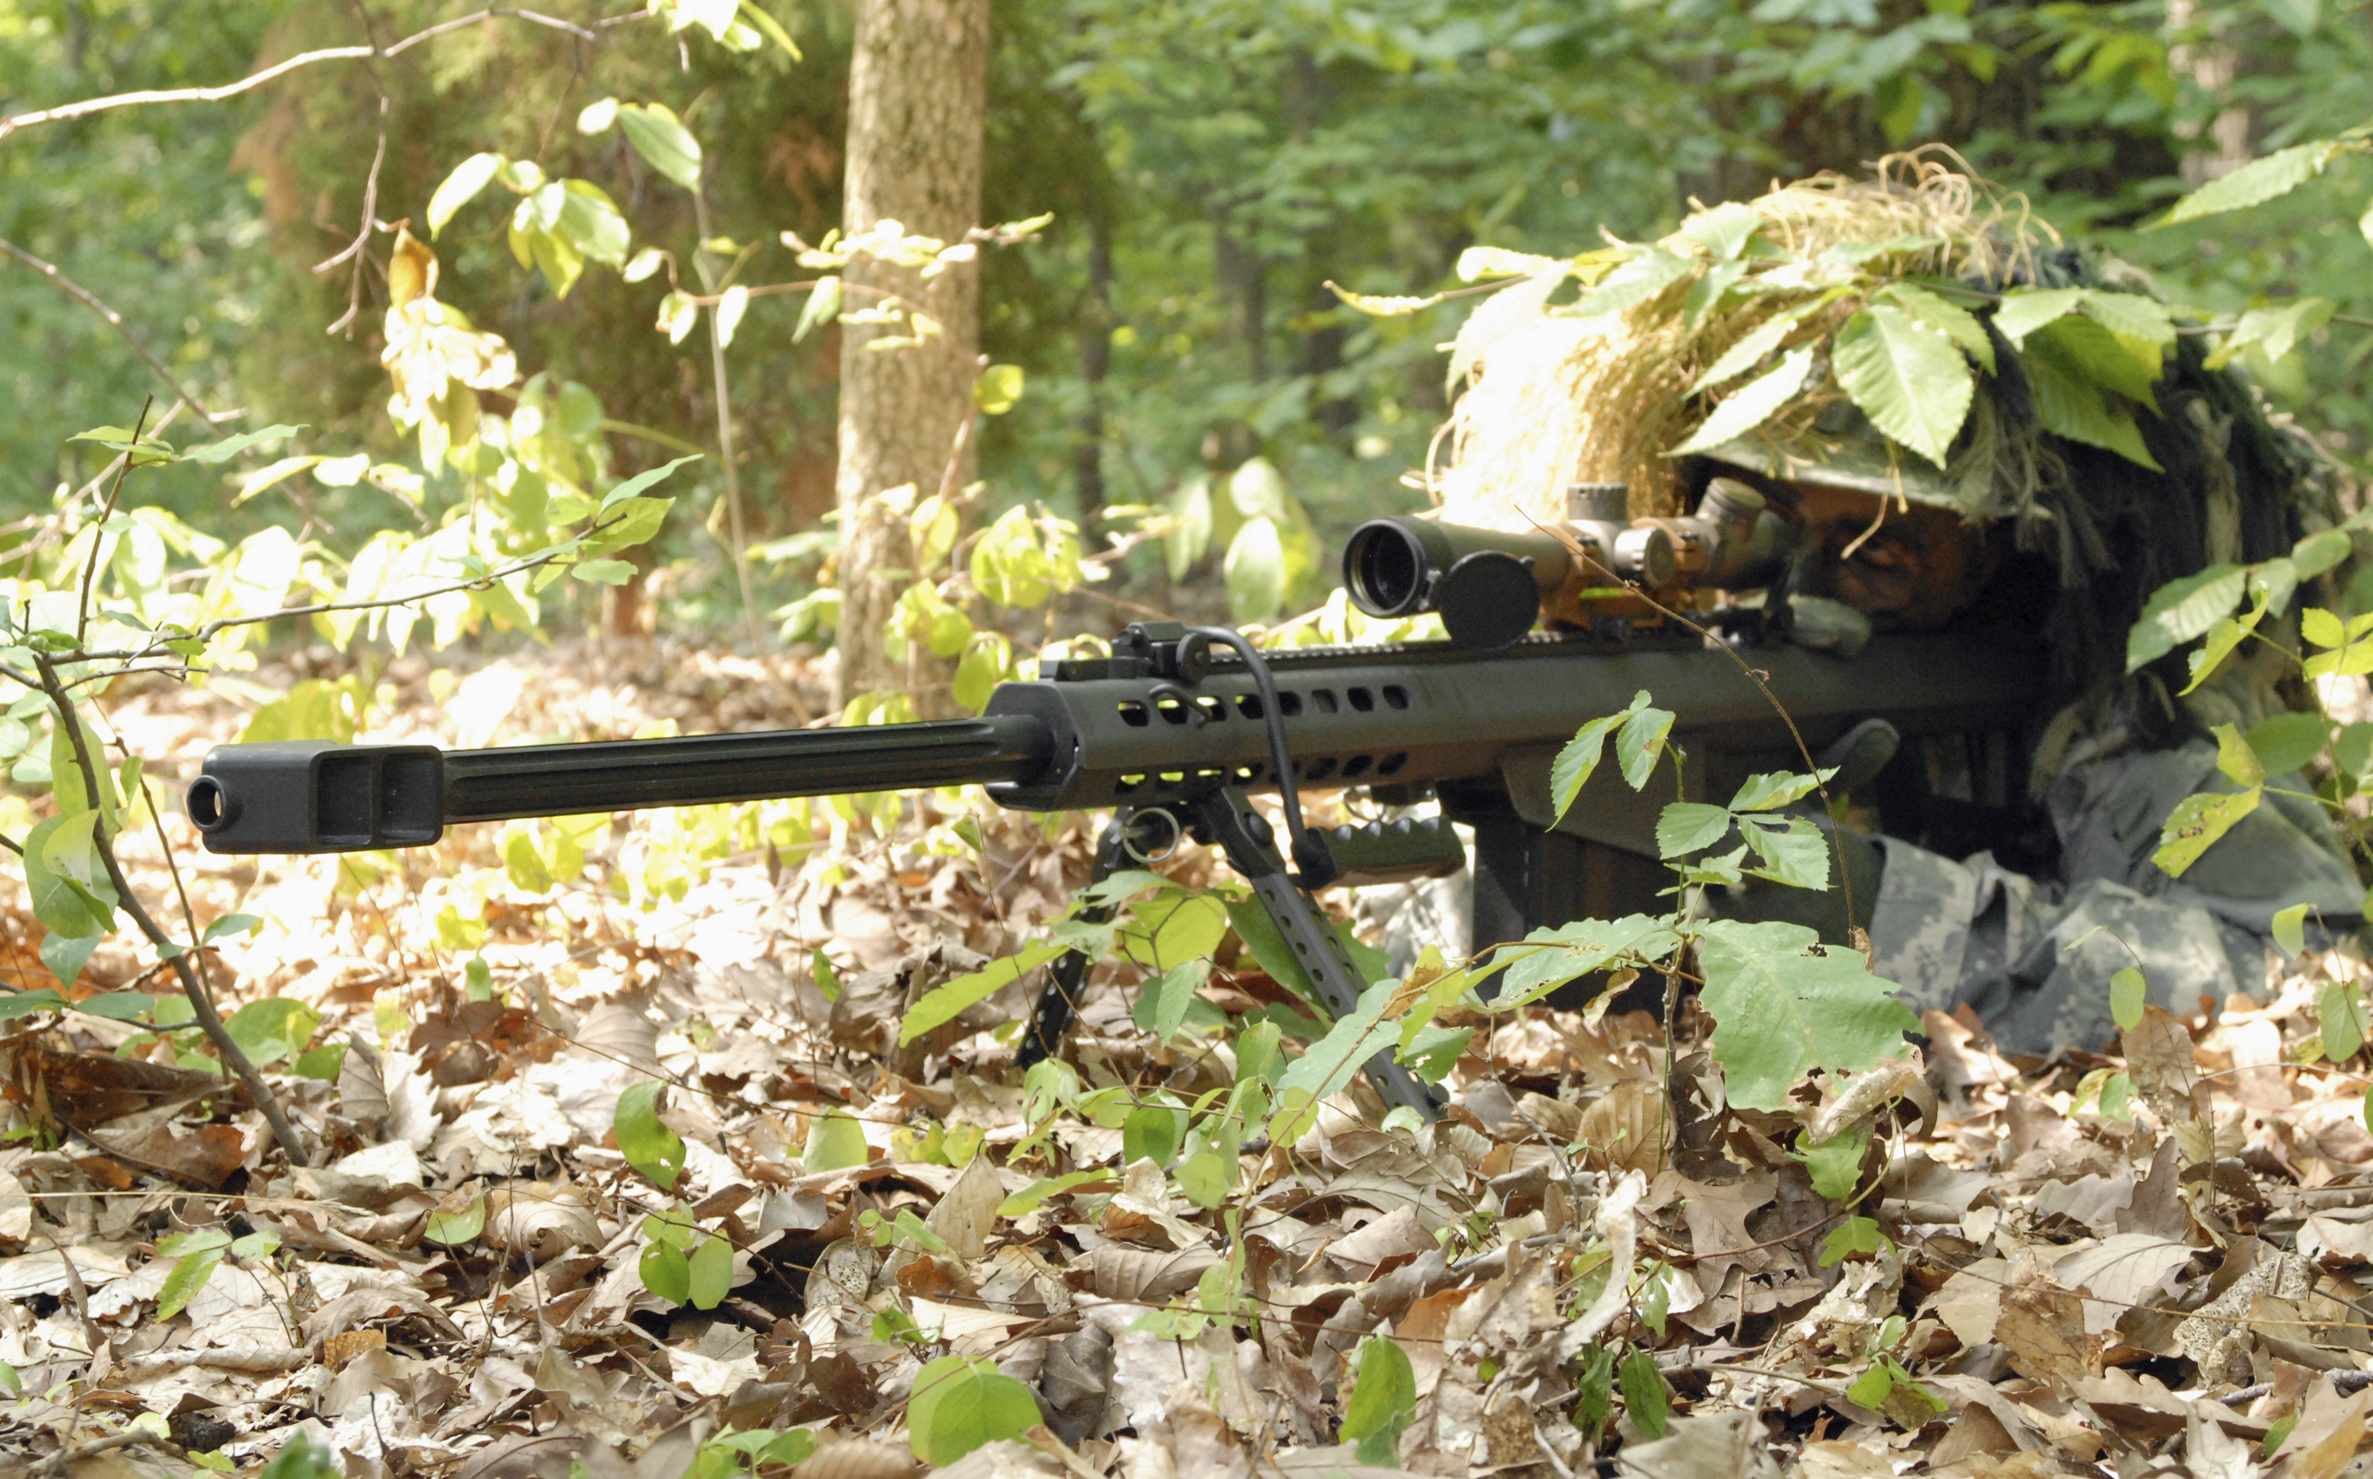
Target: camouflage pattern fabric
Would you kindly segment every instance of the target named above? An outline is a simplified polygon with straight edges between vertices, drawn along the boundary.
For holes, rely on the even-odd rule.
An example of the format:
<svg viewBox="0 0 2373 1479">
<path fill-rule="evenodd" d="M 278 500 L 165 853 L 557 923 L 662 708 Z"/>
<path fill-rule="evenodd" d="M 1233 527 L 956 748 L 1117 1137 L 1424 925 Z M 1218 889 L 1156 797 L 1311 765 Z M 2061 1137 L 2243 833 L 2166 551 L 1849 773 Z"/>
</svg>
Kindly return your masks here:
<svg viewBox="0 0 2373 1479">
<path fill-rule="evenodd" d="M 2259 992 L 2265 984 L 2272 914 L 2305 901 L 2328 928 L 2360 924 L 2363 887 L 2317 806 L 2270 792 L 2308 789 L 2298 775 L 2274 778 L 2260 807 L 2215 844 L 2178 880 L 2150 862 L 2164 818 L 2186 794 L 2231 788 L 2216 771 L 2214 747 L 2197 741 L 2172 751 L 2073 754 L 2045 798 L 2062 846 L 2060 876 L 2042 880 L 2011 872 L 1984 852 L 1958 862 L 1895 839 L 1879 839 L 1886 862 L 1870 932 L 1876 974 L 1895 982 L 1914 1009 L 1971 1007 L 2003 1048 L 2024 1054 L 2103 1047 L 2116 1035 L 2108 1004 L 2111 978 L 2128 965 L 2142 968 L 2152 1002 L 2180 1012 L 2196 1010 L 2200 996 L 2219 1003 L 2233 991 Z"/>
</svg>

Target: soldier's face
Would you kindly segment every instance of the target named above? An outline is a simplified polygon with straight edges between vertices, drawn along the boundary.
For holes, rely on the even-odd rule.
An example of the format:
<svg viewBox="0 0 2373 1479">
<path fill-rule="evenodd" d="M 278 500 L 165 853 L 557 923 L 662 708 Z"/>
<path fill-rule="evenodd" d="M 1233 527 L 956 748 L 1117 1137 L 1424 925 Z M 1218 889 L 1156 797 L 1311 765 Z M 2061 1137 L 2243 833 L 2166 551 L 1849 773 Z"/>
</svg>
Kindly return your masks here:
<svg viewBox="0 0 2373 1479">
<path fill-rule="evenodd" d="M 1883 629 L 1925 629 L 1938 626 L 1959 612 L 1976 595 L 1985 575 L 1985 543 L 1979 530 L 1952 511 L 1916 503 L 1906 506 L 1870 494 L 1812 485 L 1797 485 L 1811 593 L 1830 596 L 1862 611 Z"/>
</svg>

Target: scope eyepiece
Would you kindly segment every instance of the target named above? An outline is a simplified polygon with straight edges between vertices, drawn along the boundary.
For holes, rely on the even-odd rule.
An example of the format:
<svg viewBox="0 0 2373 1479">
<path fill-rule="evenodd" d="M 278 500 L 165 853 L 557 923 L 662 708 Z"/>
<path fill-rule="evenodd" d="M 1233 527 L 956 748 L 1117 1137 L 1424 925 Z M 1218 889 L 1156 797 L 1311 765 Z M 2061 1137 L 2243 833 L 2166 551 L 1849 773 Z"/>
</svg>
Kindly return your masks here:
<svg viewBox="0 0 2373 1479">
<path fill-rule="evenodd" d="M 1413 616 L 1430 609 L 1431 592 L 1441 573 L 1436 557 L 1431 559 L 1419 532 L 1398 519 L 1374 519 L 1357 527 L 1346 544 L 1343 561 L 1343 581 L 1353 603 L 1370 615 L 1386 618 Z"/>
</svg>

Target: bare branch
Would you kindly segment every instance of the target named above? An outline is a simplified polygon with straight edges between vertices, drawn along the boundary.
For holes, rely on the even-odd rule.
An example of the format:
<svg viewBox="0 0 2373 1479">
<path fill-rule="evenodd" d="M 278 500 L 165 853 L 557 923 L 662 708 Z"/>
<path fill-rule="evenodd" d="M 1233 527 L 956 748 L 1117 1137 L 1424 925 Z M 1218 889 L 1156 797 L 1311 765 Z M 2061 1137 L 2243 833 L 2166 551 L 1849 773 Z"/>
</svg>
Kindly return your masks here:
<svg viewBox="0 0 2373 1479">
<path fill-rule="evenodd" d="M 155 373 L 171 388 L 176 398 L 210 424 L 217 419 L 187 389 L 166 365 L 146 348 L 131 332 L 121 315 L 92 293 L 64 276 L 56 266 L 4 239 L 0 239 L 0 253 L 15 259 L 44 276 L 63 293 L 96 313 L 108 323 Z M 5 137 L 6 120 L 0 120 L 0 137 Z"/>
<path fill-rule="evenodd" d="M 314 273 L 325 273 L 350 258 L 353 262 L 347 311 L 325 331 L 335 336 L 342 331 L 351 341 L 353 324 L 359 315 L 365 260 L 365 247 L 376 222 L 376 205 L 380 176 L 386 152 L 389 99 L 383 90 L 379 104 L 380 122 L 375 153 L 367 178 L 360 225 L 356 236 L 344 250 L 314 267 Z"/>
<path fill-rule="evenodd" d="M 489 6 L 483 10 L 434 25 L 385 47 L 362 45 L 319 49 L 294 56 L 239 81 L 215 87 L 146 90 L 78 101 L 55 108 L 0 118 L 0 143 L 22 127 L 70 121 L 121 108 L 158 103 L 219 101 L 241 95 L 300 68 L 323 62 L 390 58 L 422 42 L 494 18 L 514 18 L 561 31 L 586 41 L 598 40 L 596 33 L 564 20 L 523 9 Z"/>
<path fill-rule="evenodd" d="M 304 1144 L 267 1083 L 229 1033 L 207 987 L 190 965 L 190 950 L 179 945 L 146 909 L 123 871 L 105 827 L 93 828 L 92 842 L 123 907 L 155 949 L 170 959 L 199 1025 L 229 1071 L 238 1078 L 294 1167 L 311 1164 Z M 49 656 L 35 653 L 40 688 L 47 693 L 68 738 L 81 779 L 95 806 L 103 794 L 102 772 L 91 755 L 75 705 L 61 683 Z"/>
<path fill-rule="evenodd" d="M 145 400 L 127 449 L 120 460 L 120 467 L 97 519 L 93 522 L 94 542 L 82 576 L 76 614 L 75 638 L 78 645 L 84 640 L 91 592 L 105 537 L 104 526 L 113 515 L 124 482 L 132 465 L 132 452 L 139 447 L 154 400 Z"/>
</svg>

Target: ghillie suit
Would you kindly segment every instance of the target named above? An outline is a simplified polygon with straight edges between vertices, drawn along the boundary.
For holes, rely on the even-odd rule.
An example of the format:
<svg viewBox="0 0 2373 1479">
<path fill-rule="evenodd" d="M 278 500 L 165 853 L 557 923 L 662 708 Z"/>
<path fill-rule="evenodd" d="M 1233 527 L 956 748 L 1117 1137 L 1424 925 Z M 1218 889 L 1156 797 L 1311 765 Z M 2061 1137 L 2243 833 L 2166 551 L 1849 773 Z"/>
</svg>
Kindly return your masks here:
<svg viewBox="0 0 2373 1479">
<path fill-rule="evenodd" d="M 2188 1009 L 2197 994 L 2259 988 L 2271 913 L 2305 898 L 2332 924 L 2353 923 L 2362 886 L 2313 805 L 2268 803 L 2177 881 L 2151 863 L 2167 813 L 2188 794 L 2219 787 L 2209 730 L 2304 706 L 2295 664 L 2270 644 L 2250 644 L 2197 687 L 2173 651 L 2128 673 L 2127 636 L 2154 590 L 2212 565 L 2263 562 L 2334 526 L 2353 491 L 2334 462 L 2177 327 L 2139 272 L 2069 247 L 2052 230 L 1935 161 L 1897 156 L 1866 182 L 1828 175 L 1698 213 L 1654 246 L 1619 246 L 1569 262 L 1500 258 L 1494 265 L 1528 275 L 1477 310 L 1455 348 L 1454 379 L 1474 375 L 1446 430 L 1433 487 L 1448 520 L 1513 526 L 1558 517 L 1569 481 L 1627 482 L 1635 515 L 1688 509 L 1713 476 L 1745 476 L 1785 506 L 1809 488 L 1865 493 L 1873 524 L 1944 509 L 1984 535 L 1988 581 L 1953 614 L 1952 625 L 1997 628 L 2047 650 L 2054 697 L 2019 735 L 2030 764 L 2025 812 L 2046 843 L 2031 856 L 1883 838 L 1866 862 L 1879 905 L 1867 923 L 1880 966 L 1922 1007 L 1971 1003 L 2014 1048 L 2093 1047 L 2108 1036 L 2106 980 L 2130 960 L 2111 936 L 2168 942 L 2144 961 L 2156 999 Z M 2308 579 L 2309 604 L 2339 608 L 2344 565 Z M 2283 591 L 2263 632 L 2293 647 Z M 1550 305 L 1567 275 L 1585 280 L 1575 303 Z M 2101 925 L 2102 934 L 2065 959 L 2057 952 Z"/>
</svg>

